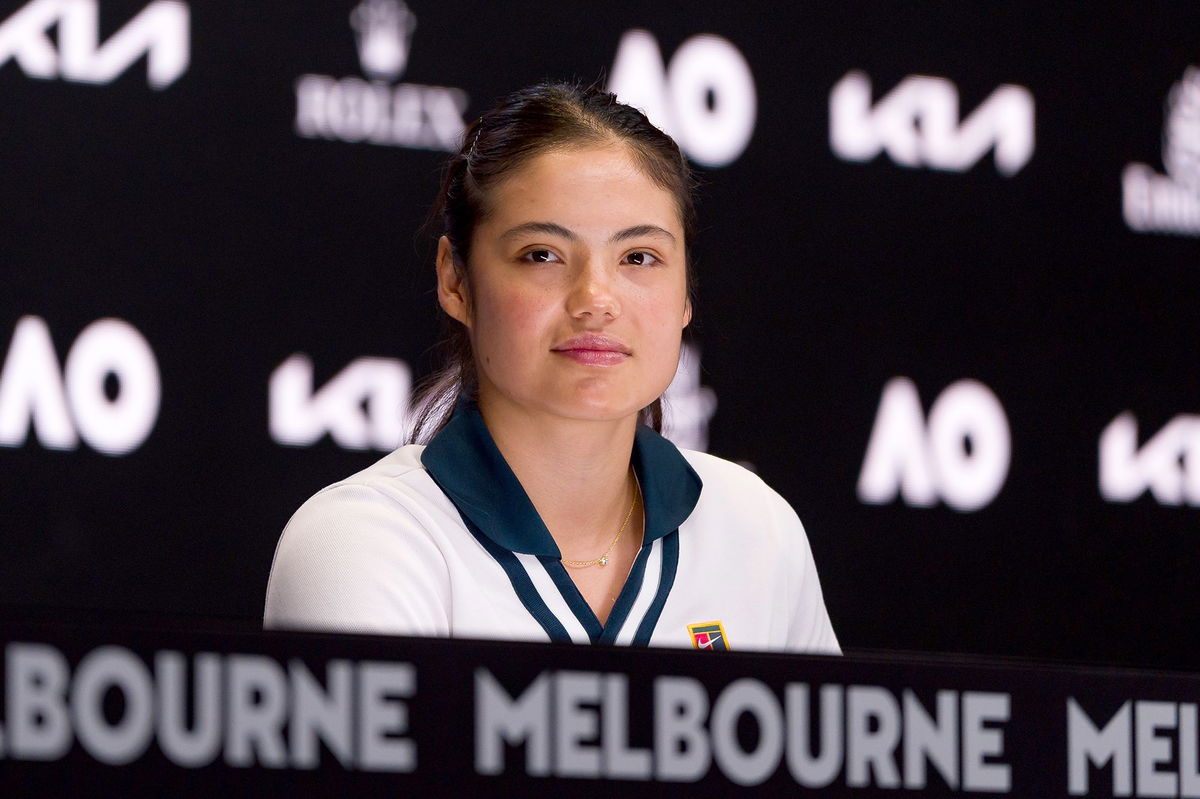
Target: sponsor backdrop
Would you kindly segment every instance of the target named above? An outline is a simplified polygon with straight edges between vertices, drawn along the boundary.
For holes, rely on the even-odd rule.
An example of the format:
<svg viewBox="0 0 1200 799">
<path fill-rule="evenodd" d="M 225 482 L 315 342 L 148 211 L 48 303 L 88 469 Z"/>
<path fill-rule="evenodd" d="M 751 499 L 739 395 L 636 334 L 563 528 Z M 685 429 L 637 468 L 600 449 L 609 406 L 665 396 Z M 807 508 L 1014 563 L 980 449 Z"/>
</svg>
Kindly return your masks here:
<svg viewBox="0 0 1200 799">
<path fill-rule="evenodd" d="M 874 2 L 849 8 L 792 5 L 765 10 L 718 3 L 605 4 L 602 12 L 576 3 L 363 2 L 214 4 L 173 0 L 0 2 L 0 545 L 0 604 L 11 614 L 154 614 L 251 622 L 258 617 L 275 540 L 290 514 L 313 491 L 368 464 L 401 441 L 412 383 L 430 370 L 436 325 L 431 246 L 417 232 L 437 186 L 439 166 L 468 121 L 509 90 L 545 77 L 599 79 L 675 136 L 704 178 L 697 309 L 683 369 L 669 393 L 674 439 L 753 467 L 797 508 L 810 533 L 835 626 L 847 648 L 952 651 L 1197 668 L 1200 409 L 1195 344 L 1200 324 L 1200 7 L 1184 2 L 1053 9 L 1032 2 L 974 6 Z"/>
</svg>

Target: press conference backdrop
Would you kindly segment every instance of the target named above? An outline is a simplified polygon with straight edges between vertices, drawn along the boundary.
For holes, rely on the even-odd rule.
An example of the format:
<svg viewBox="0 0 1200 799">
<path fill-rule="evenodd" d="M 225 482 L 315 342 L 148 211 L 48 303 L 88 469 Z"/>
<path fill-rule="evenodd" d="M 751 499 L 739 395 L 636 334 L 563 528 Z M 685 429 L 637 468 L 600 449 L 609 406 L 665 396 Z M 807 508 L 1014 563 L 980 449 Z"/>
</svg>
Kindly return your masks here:
<svg viewBox="0 0 1200 799">
<path fill-rule="evenodd" d="M 833 621 L 847 648 L 951 651 L 1199 668 L 1200 371 L 1200 6 L 1190 2 L 1106 5 L 895 3 L 820 4 L 457 2 L 200 3 L 193 0 L 0 1 L 0 604 L 11 614 L 158 614 L 251 621 L 259 615 L 274 544 L 290 513 L 315 490 L 369 464 L 402 441 L 412 384 L 431 369 L 437 322 L 429 239 L 416 235 L 437 188 L 439 166 L 468 122 L 507 91 L 546 77 L 600 80 L 675 136 L 703 178 L 696 312 L 682 371 L 669 392 L 672 436 L 680 443 L 748 464 L 791 502 L 807 525 Z"/>
</svg>

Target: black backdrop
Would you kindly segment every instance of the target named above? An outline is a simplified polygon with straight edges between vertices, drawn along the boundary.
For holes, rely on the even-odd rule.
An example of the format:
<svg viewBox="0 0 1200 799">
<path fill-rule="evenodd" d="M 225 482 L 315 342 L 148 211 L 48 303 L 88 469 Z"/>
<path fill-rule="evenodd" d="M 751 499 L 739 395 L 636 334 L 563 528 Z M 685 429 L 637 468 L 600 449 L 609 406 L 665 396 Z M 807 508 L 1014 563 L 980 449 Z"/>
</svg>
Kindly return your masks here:
<svg viewBox="0 0 1200 799">
<path fill-rule="evenodd" d="M 753 80 L 752 134 L 739 156 L 703 172 L 697 317 L 690 334 L 704 391 L 677 399 L 679 412 L 717 400 L 706 428 L 709 452 L 749 463 L 797 508 L 814 546 L 832 618 L 845 647 L 956 651 L 1197 668 L 1200 430 L 1195 338 L 1200 331 L 1200 165 L 1200 78 L 1173 92 L 1200 60 L 1200 8 L 1193 3 L 1083 5 L 906 3 L 751 6 L 723 3 L 411 3 L 407 40 L 386 24 L 395 2 L 371 6 L 383 55 L 408 41 L 407 56 L 365 75 L 348 2 L 308 3 L 0 1 L 0 353 L 7 352 L 0 394 L 0 603 L 14 612 L 150 613 L 250 621 L 258 616 L 275 540 L 292 510 L 313 491 L 379 458 L 396 427 L 382 422 L 367 450 L 319 433 L 272 435 L 271 375 L 294 354 L 308 357 L 318 391 L 341 373 L 346 402 L 325 404 L 348 425 L 364 414 L 345 368 L 358 360 L 382 397 L 368 410 L 380 424 L 390 396 L 427 371 L 436 332 L 430 247 L 415 234 L 433 197 L 455 101 L 468 121 L 508 90 L 545 77 L 607 78 L 630 31 L 646 30 L 668 66 L 663 93 L 700 112 L 682 135 L 698 140 L 747 99 L 731 96 L 728 63 L 675 65 L 675 53 L 742 54 Z M 144 441 L 105 415 L 136 394 L 128 341 L 107 342 L 88 325 L 112 317 L 128 323 L 152 350 L 162 394 Z M 845 125 L 894 149 L 849 161 L 831 138 L 831 94 L 855 70 L 870 79 L 872 115 L 849 113 Z M 1125 222 L 1122 173 L 1138 162 L 1159 175 L 1157 222 Z M 361 94 L 387 98 L 409 146 L 348 140 L 374 108 Z M 1109 464 L 1125 491 L 1101 490 L 1101 434 L 1124 412 L 1137 422 L 1136 448 L 1115 446 Z M 945 502 L 967 472 L 989 458 L 1004 479 L 991 501 Z M 1032 111 L 1033 153 L 1015 169 L 1000 170 L 988 143 L 1022 138 L 1021 110 Z M 874 431 L 901 442 L 881 456 L 884 492 L 870 501 L 859 487 Z M 997 456 L 995 412 L 948 388 L 969 378 L 1002 407 L 1012 459 Z M 153 86 L 136 40 L 134 33 L 187 61 Z M 308 74 L 324 86 L 323 126 L 297 119 L 297 85 Z M 903 412 L 906 385 L 918 392 L 923 418 L 940 396 L 951 395 L 929 432 Z M 970 121 L 1004 128 L 963 156 Z M 85 434 L 68 449 L 42 429 L 55 419 Z M 927 485 L 899 493 L 887 452 L 908 463 L 908 481 Z M 992 91 L 1007 85 L 1018 110 L 1002 119 Z M 130 451 L 116 455 L 94 444 L 115 429 Z M 886 385 L 898 422 L 875 424 Z M 948 93 L 960 101 L 948 127 L 936 124 Z M 954 452 L 927 455 L 937 426 Z M 66 29 L 95 31 L 99 49 L 68 37 Z M 1171 198 L 1191 220 L 1161 212 Z M 55 358 L 36 346 L 48 330 Z M 102 383 L 106 353 L 119 363 Z M 1180 155 L 1168 173 L 1164 145 Z M 658 87 L 652 69 L 636 85 Z M 903 165 L 905 141 L 919 154 Z"/>
</svg>

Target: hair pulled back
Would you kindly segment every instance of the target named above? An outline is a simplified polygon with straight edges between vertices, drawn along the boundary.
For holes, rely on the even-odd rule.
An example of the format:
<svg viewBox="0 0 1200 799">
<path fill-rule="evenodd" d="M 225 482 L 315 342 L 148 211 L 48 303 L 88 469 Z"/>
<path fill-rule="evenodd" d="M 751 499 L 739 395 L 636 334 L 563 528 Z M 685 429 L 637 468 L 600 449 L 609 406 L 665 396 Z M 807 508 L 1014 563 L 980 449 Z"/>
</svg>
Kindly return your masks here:
<svg viewBox="0 0 1200 799">
<path fill-rule="evenodd" d="M 488 215 L 491 192 L 503 179 L 536 156 L 551 151 L 615 144 L 626 146 L 644 174 L 674 197 L 688 247 L 695 235 L 694 178 L 675 141 L 649 122 L 642 112 L 618 101 L 615 95 L 597 87 L 549 81 L 514 92 L 467 127 L 460 151 L 447 160 L 438 197 L 430 215 L 430 229 L 449 240 L 455 266 L 467 278 L 472 239 L 477 223 Z M 459 394 L 477 397 L 476 367 L 467 328 L 443 313 L 442 366 L 422 382 L 413 401 L 417 416 L 409 440 L 416 442 L 427 441 L 448 422 Z M 661 428 L 661 398 L 641 410 L 640 420 L 657 430 Z M 689 265 L 689 290 L 693 274 Z"/>
</svg>

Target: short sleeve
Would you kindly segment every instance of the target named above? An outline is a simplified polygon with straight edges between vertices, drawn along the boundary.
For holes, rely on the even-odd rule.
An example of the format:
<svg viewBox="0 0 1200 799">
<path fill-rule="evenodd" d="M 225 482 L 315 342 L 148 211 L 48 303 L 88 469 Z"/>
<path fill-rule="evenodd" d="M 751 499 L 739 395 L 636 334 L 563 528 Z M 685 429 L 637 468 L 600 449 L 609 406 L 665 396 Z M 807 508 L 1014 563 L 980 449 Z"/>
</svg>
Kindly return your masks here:
<svg viewBox="0 0 1200 799">
<path fill-rule="evenodd" d="M 341 484 L 322 491 L 305 503 L 290 520 L 278 543 L 268 584 L 264 616 L 265 628 L 446 637 L 450 633 L 449 578 L 445 560 L 428 531 L 401 502 L 367 485 Z"/>
</svg>

